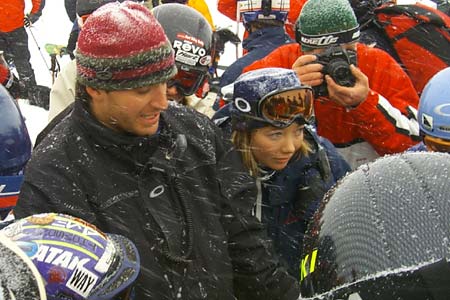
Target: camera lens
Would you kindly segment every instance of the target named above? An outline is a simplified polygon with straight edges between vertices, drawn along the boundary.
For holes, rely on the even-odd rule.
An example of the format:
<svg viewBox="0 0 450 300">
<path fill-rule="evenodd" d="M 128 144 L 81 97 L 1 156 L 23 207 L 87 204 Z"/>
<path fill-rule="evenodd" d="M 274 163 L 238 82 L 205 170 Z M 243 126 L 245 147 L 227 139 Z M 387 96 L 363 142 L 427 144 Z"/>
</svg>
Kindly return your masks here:
<svg viewBox="0 0 450 300">
<path fill-rule="evenodd" d="M 354 86 L 355 82 L 355 79 L 351 72 L 350 68 L 348 63 L 342 60 L 335 60 L 331 62 L 330 61 L 329 68 L 328 66 L 330 76 L 331 76 L 336 83 L 342 86 L 348 86 L 346 87 Z"/>
</svg>

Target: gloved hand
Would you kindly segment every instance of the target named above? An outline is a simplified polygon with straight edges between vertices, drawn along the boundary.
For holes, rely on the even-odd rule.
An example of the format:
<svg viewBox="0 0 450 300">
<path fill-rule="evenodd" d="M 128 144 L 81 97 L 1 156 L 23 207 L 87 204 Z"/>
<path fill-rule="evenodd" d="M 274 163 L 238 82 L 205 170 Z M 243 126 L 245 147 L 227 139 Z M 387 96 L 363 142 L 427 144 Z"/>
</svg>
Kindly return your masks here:
<svg viewBox="0 0 450 300">
<path fill-rule="evenodd" d="M 59 54 L 61 58 L 64 55 L 69 55 L 71 59 L 74 59 L 75 57 L 73 51 L 69 50 L 68 47 L 62 47 Z"/>
<path fill-rule="evenodd" d="M 216 53 L 220 53 L 224 51 L 225 45 L 228 41 L 234 44 L 239 44 L 241 41 L 239 37 L 233 32 L 230 29 L 226 28 L 217 28 L 213 33 L 213 46 L 215 50 Z"/>
<path fill-rule="evenodd" d="M 36 14 L 27 14 L 24 18 L 24 23 L 25 27 L 29 27 L 33 25 L 39 19 L 40 15 Z"/>
</svg>

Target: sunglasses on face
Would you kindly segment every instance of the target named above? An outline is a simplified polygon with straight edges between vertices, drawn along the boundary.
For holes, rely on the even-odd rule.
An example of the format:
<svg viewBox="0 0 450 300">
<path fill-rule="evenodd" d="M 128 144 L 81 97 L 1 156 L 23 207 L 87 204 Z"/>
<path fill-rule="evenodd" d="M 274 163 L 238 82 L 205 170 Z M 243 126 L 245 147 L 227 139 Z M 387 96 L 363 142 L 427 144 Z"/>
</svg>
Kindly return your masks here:
<svg viewBox="0 0 450 300">
<path fill-rule="evenodd" d="M 205 73 L 197 70 L 193 70 L 187 71 L 179 69 L 177 74 L 173 78 L 168 80 L 167 85 L 168 88 L 175 86 L 179 92 L 184 96 L 189 96 L 193 94 L 198 90 L 200 86 L 204 81 L 205 77 Z"/>
</svg>

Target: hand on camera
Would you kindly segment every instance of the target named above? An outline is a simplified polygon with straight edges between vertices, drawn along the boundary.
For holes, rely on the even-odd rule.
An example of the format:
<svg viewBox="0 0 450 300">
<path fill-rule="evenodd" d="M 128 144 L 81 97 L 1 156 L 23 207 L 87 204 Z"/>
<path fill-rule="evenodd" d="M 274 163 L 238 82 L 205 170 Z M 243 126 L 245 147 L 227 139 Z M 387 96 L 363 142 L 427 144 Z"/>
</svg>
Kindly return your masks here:
<svg viewBox="0 0 450 300">
<path fill-rule="evenodd" d="M 323 65 L 318 63 L 314 63 L 318 58 L 314 55 L 301 55 L 295 62 L 292 67 L 292 68 L 297 74 L 302 84 L 313 86 L 318 86 L 324 81 L 324 77 L 322 73 Z"/>
<path fill-rule="evenodd" d="M 350 69 L 352 73 L 356 80 L 355 85 L 351 87 L 342 86 L 337 84 L 329 75 L 325 75 L 325 78 L 327 85 L 329 97 L 332 100 L 345 107 L 354 108 L 363 102 L 367 98 L 369 91 L 369 84 L 367 76 L 361 72 L 358 68 L 353 65 L 350 65 Z"/>
<path fill-rule="evenodd" d="M 354 77 L 354 86 L 345 86 L 337 84 L 330 75 L 324 75 L 324 68 L 330 69 L 329 66 L 325 66 L 323 62 L 319 62 L 316 55 L 301 55 L 293 65 L 292 68 L 297 74 L 302 83 L 313 87 L 316 99 L 321 96 L 325 96 L 339 104 L 345 107 L 354 108 L 364 101 L 368 94 L 369 90 L 368 77 L 353 65 L 350 65 L 350 71 Z M 348 63 L 347 66 L 347 71 L 343 73 L 348 73 Z"/>
</svg>

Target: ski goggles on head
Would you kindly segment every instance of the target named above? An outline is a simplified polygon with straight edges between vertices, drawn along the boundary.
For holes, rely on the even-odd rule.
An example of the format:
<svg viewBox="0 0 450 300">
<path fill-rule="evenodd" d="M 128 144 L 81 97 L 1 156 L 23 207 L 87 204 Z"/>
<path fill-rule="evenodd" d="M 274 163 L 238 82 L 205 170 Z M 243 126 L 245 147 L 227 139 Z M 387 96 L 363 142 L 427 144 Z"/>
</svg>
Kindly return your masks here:
<svg viewBox="0 0 450 300">
<path fill-rule="evenodd" d="M 306 86 L 301 88 L 283 91 L 269 94 L 264 97 L 258 102 L 258 106 L 256 110 L 257 114 L 257 117 L 261 118 L 266 122 L 273 126 L 281 128 L 288 127 L 295 121 L 305 123 L 308 121 L 312 114 L 313 102 L 313 93 L 311 88 Z"/>
<path fill-rule="evenodd" d="M 189 70 L 189 71 L 178 68 L 177 74 L 172 78 L 167 81 L 167 87 L 171 87 L 175 86 L 179 92 L 184 96 L 189 96 L 194 94 L 200 87 L 200 86 L 204 81 L 206 75 L 205 72 L 193 69 Z"/>
<path fill-rule="evenodd" d="M 445 152 L 450 153 L 450 140 L 447 140 L 427 135 L 423 136 L 423 141 L 429 150 L 436 152 Z"/>
</svg>

